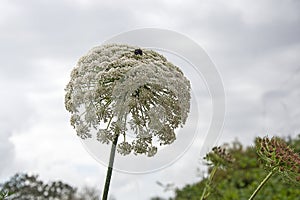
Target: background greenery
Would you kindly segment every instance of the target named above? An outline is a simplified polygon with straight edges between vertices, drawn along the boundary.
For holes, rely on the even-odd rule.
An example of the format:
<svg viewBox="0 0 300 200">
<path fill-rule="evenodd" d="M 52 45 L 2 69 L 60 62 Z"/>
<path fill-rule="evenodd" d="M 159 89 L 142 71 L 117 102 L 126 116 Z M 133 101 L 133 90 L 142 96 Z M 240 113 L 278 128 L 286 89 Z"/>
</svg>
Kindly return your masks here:
<svg viewBox="0 0 300 200">
<path fill-rule="evenodd" d="M 206 199 L 211 200 L 247 200 L 258 185 L 268 172 L 264 168 L 258 157 L 254 146 L 243 147 L 241 143 L 235 141 L 230 144 L 224 145 L 235 161 L 229 167 L 217 170 L 212 183 L 211 195 Z M 80 190 L 60 181 L 45 183 L 39 179 L 37 175 L 31 175 L 24 173 L 13 175 L 8 181 L 0 184 L 0 200 L 4 199 L 19 200 L 55 200 L 99 200 L 99 194 L 95 188 L 86 187 Z M 258 194 L 255 199 L 258 200 L 295 200 L 300 199 L 300 185 L 284 180 L 279 175 L 274 175 L 267 183 Z M 180 189 L 175 189 L 175 196 L 169 200 L 199 200 L 205 185 L 207 179 L 205 178 L 197 183 L 185 186 Z M 300 135 L 295 138 L 285 138 L 285 140 L 296 152 L 300 153 Z M 152 200 L 162 200 L 165 198 L 157 197 L 153 197 Z M 7 198 L 3 197 L 6 195 L 10 196 Z M 210 167 L 208 172 L 210 172 Z"/>
<path fill-rule="evenodd" d="M 243 147 L 240 143 L 235 141 L 227 147 L 228 152 L 230 152 L 235 160 L 235 161 L 231 167 L 224 169 L 219 169 L 213 179 L 213 187 L 211 195 L 206 199 L 210 200 L 247 200 L 255 189 L 267 174 L 268 173 L 264 168 L 258 157 L 253 142 L 253 146 Z M 266 184 L 258 194 L 255 199 L 258 200 L 295 200 L 300 199 L 300 185 L 284 180 L 278 175 L 274 175 Z M 175 189 L 175 197 L 170 199 L 179 200 L 199 200 L 205 185 L 206 178 L 192 185 L 187 185 L 181 189 Z M 296 138 L 285 138 L 285 140 L 296 152 L 300 153 L 300 135 Z M 163 198 L 156 197 L 151 200 L 158 200 Z"/>
<path fill-rule="evenodd" d="M 38 178 L 38 175 L 32 175 L 24 173 L 18 173 L 13 176 L 7 181 L 1 184 L 0 185 L 0 200 L 6 199 L 11 200 L 99 200 L 99 194 L 96 188 L 89 187 L 85 187 L 80 190 L 67 184 L 60 181 L 55 181 L 47 183 L 44 182 Z"/>
</svg>

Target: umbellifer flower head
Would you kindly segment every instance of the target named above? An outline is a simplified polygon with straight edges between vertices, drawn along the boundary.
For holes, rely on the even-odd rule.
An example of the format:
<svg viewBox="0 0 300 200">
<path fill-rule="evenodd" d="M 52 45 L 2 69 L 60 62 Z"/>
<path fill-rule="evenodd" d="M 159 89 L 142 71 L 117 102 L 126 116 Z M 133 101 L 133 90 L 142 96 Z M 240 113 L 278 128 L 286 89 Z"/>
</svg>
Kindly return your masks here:
<svg viewBox="0 0 300 200">
<path fill-rule="evenodd" d="M 72 114 L 71 119 L 71 123 L 76 130 L 78 136 L 84 139 L 92 137 L 91 130 L 97 131 L 97 139 L 102 143 L 109 143 L 116 137 L 123 135 L 123 141 L 118 144 L 118 152 L 123 155 L 127 155 L 132 151 L 136 154 L 147 154 L 149 157 L 155 155 L 157 151 L 156 143 L 162 145 L 171 144 L 176 138 L 174 130 L 185 124 L 190 108 L 190 83 L 179 68 L 168 62 L 166 58 L 154 51 L 126 45 L 111 44 L 93 48 L 84 56 L 79 60 L 77 65 L 73 70 L 71 74 L 71 79 L 66 88 L 65 105 L 67 110 Z M 129 132 L 135 135 L 134 139 L 128 140 L 125 135 Z"/>
<path fill-rule="evenodd" d="M 222 147 L 218 146 L 214 147 L 211 149 L 213 150 L 206 154 L 207 155 L 203 158 L 209 162 L 208 164 L 211 165 L 225 168 L 226 167 L 233 163 L 234 159 L 230 153 L 226 152 L 226 149 Z"/>
<path fill-rule="evenodd" d="M 261 159 L 265 162 L 265 166 L 270 169 L 274 170 L 274 169 L 281 174 L 293 181 L 298 182 L 300 183 L 300 156 L 289 147 L 282 139 L 276 137 L 272 137 L 270 140 L 267 136 L 263 138 L 257 138 L 256 140 L 256 144 L 257 152 Z"/>
</svg>

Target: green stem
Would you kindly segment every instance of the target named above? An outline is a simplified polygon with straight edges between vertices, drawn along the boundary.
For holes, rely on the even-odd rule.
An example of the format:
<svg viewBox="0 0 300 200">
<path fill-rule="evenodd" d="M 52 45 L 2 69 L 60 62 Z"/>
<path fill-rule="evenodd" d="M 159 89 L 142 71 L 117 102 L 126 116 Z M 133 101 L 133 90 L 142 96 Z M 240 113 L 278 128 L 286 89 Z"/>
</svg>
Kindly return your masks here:
<svg viewBox="0 0 300 200">
<path fill-rule="evenodd" d="M 114 139 L 112 145 L 110 154 L 109 163 L 107 171 L 106 179 L 104 188 L 102 200 L 107 200 L 108 196 L 109 189 L 112 173 L 113 166 L 115 155 L 117 143 L 119 135 L 116 135 Z"/>
<path fill-rule="evenodd" d="M 249 200 L 253 200 L 254 198 L 260 190 L 264 185 L 270 178 L 274 173 L 275 171 L 275 167 L 274 169 L 269 172 L 269 173 L 260 184 L 253 193 L 249 199 Z"/>
<path fill-rule="evenodd" d="M 208 197 L 209 193 L 207 194 L 206 195 L 207 191 L 207 190 L 210 186 L 212 182 L 214 176 L 218 168 L 218 166 L 214 166 L 207 181 L 204 189 L 202 193 L 202 195 L 200 199 L 200 200 L 204 200 Z"/>
</svg>

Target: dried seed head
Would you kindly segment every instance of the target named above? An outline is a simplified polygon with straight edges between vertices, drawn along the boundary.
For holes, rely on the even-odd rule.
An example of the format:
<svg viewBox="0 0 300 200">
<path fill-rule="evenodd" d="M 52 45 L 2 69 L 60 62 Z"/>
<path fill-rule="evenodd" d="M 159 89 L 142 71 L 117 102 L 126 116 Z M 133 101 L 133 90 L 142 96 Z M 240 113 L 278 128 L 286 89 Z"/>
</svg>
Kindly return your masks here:
<svg viewBox="0 0 300 200">
<path fill-rule="evenodd" d="M 286 176 L 291 180 L 297 180 L 296 176 L 297 177 L 300 176 L 300 158 L 299 154 L 295 153 L 282 139 L 276 137 L 272 137 L 270 140 L 267 136 L 263 138 L 259 138 L 256 140 L 256 144 L 257 152 L 260 157 L 264 162 L 265 166 L 270 169 L 278 169 L 279 172 L 283 172 L 281 174 Z"/>
<path fill-rule="evenodd" d="M 212 163 L 213 165 L 218 166 L 225 167 L 232 163 L 234 160 L 231 154 L 227 153 L 225 149 L 219 146 L 217 147 L 213 147 L 211 152 L 210 152 L 203 158 L 206 160 Z"/>
</svg>

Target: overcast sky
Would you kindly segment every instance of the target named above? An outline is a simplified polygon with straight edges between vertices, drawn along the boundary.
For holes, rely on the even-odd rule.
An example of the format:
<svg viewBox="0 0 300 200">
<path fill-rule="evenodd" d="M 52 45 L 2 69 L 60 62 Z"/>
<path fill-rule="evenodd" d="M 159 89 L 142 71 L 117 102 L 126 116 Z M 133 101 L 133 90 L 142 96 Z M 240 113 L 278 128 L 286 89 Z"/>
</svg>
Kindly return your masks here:
<svg viewBox="0 0 300 200">
<path fill-rule="evenodd" d="M 126 1 L 76 0 L 29 0 L 25 1 L 11 0 L 1 0 L 0 7 L 0 134 L 0 178 L 1 182 L 17 172 L 31 172 L 39 174 L 43 180 L 62 180 L 75 186 L 91 185 L 102 189 L 106 168 L 94 160 L 85 150 L 69 123 L 69 115 L 64 107 L 64 88 L 69 79 L 69 74 L 79 58 L 90 49 L 116 34 L 134 29 L 149 27 L 170 29 L 185 35 L 197 42 L 205 50 L 217 67 L 223 79 L 226 96 L 226 115 L 225 124 L 219 142 L 229 142 L 236 138 L 246 144 L 250 144 L 254 137 L 266 135 L 295 136 L 300 132 L 300 89 L 300 0 L 246 0 L 242 1 L 238 0 L 160 0 L 144 1 L 132 0 Z M 199 148 L 196 142 L 177 162 L 161 171 L 149 174 L 134 175 L 115 172 L 112 179 L 111 192 L 117 199 L 148 199 L 156 195 L 165 196 L 173 194 L 164 192 L 155 182 L 172 183 L 179 187 L 200 180 L 196 175 L 196 169 L 199 164 Z"/>
</svg>

